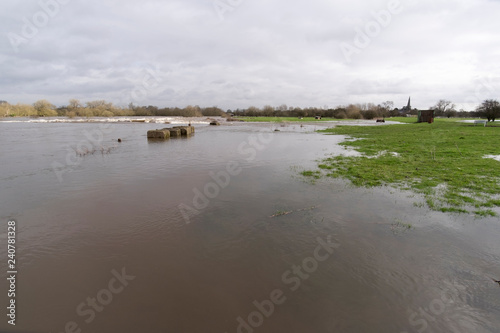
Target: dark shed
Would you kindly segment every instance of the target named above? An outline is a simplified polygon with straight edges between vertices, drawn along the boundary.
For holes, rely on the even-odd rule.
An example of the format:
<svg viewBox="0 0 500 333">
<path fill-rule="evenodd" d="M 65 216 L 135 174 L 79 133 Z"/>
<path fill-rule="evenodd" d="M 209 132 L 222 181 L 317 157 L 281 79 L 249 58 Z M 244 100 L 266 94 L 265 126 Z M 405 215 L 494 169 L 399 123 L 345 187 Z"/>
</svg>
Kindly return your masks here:
<svg viewBox="0 0 500 333">
<path fill-rule="evenodd" d="M 424 122 L 433 123 L 434 119 L 434 110 L 419 110 L 418 113 L 418 121 L 419 123 Z"/>
</svg>

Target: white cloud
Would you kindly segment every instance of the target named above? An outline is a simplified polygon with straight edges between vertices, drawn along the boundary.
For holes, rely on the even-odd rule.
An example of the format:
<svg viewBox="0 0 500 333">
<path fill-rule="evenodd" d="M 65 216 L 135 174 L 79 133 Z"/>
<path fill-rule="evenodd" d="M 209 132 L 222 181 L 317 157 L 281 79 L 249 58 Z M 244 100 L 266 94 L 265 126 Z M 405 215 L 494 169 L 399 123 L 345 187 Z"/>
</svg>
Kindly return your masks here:
<svg viewBox="0 0 500 333">
<path fill-rule="evenodd" d="M 48 21 L 44 22 L 44 10 L 38 1 L 24 1 L 4 0 L 0 23 L 0 49 L 0 100 L 30 103 L 43 96 L 56 104 L 66 104 L 69 98 L 104 99 L 126 105 L 138 90 L 147 91 L 136 102 L 161 106 L 216 105 L 226 108 L 285 104 L 304 107 L 393 100 L 396 106 L 404 105 L 411 94 L 414 107 L 427 108 L 441 98 L 450 99 L 458 105 L 469 109 L 486 98 L 498 98 L 499 66 L 497 59 L 500 53 L 498 12 L 500 7 L 499 1 L 477 0 L 400 0 L 400 12 L 390 15 L 388 24 L 379 23 L 378 32 L 375 18 L 384 19 L 392 0 L 358 0 L 349 2 L 318 0 L 308 2 L 219 0 L 233 7 L 220 18 L 211 0 L 129 1 L 108 0 L 98 1 L 66 0 L 67 4 L 54 6 L 57 0 L 41 0 L 49 10 Z M 357 48 L 347 62 L 340 45 L 354 45 L 358 30 L 373 34 L 366 47 Z M 24 39 L 16 53 L 9 40 L 13 33 Z M 36 33 L 25 27 L 27 23 L 35 25 Z"/>
</svg>

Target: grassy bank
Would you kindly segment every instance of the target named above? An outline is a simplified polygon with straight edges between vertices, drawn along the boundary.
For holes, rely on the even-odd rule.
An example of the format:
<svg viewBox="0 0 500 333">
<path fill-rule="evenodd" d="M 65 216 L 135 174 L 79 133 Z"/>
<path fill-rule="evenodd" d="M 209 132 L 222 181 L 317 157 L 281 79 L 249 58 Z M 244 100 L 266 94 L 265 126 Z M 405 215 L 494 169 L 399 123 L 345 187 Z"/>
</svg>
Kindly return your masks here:
<svg viewBox="0 0 500 333">
<path fill-rule="evenodd" d="M 393 121 L 397 121 L 403 123 L 416 123 L 418 117 L 414 116 L 412 117 L 398 117 L 384 118 L 387 120 Z M 435 120 L 439 123 L 454 122 L 460 122 L 466 120 L 477 120 L 481 118 L 438 118 Z"/>
<path fill-rule="evenodd" d="M 274 122 L 278 123 L 285 122 L 313 122 L 336 121 L 356 121 L 357 119 L 347 119 L 328 118 L 316 119 L 313 117 L 305 117 L 301 119 L 297 117 L 234 117 L 237 119 L 242 120 L 246 122 Z M 385 120 L 391 121 L 395 121 L 403 123 L 415 123 L 418 119 L 415 117 L 392 117 L 390 118 L 385 118 Z M 478 118 L 442 118 L 437 120 L 440 122 L 459 122 L 465 120 L 480 119 Z M 371 121 L 375 122 L 375 118 L 367 121 Z"/>
<path fill-rule="evenodd" d="M 496 215 L 492 208 L 500 206 L 500 162 L 490 158 L 484 158 L 485 155 L 500 155 L 500 126 L 483 127 L 470 124 L 438 119 L 434 124 L 416 123 L 396 125 L 367 127 L 342 126 L 322 131 L 326 133 L 347 135 L 358 140 L 348 140 L 342 143 L 364 154 L 360 157 L 338 156 L 324 159 L 320 162 L 318 170 L 305 171 L 303 175 L 317 178 L 323 176 L 348 178 L 354 185 L 367 187 L 387 185 L 404 189 L 410 189 L 423 194 L 429 208 L 445 212 L 474 213 L 479 216 Z"/>
<path fill-rule="evenodd" d="M 328 118 L 316 119 L 313 117 L 305 117 L 301 119 L 297 117 L 234 117 L 240 120 L 242 120 L 246 122 L 274 122 L 278 123 L 283 122 L 313 122 L 332 121 L 349 120 L 347 119 L 340 119 Z"/>
</svg>

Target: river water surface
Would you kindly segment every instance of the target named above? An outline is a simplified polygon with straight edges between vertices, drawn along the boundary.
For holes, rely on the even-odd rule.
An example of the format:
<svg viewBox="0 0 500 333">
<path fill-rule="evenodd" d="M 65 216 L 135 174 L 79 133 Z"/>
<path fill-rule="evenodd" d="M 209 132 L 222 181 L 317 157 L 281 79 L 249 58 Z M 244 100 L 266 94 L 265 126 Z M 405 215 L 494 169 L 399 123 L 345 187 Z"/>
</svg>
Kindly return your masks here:
<svg viewBox="0 0 500 333">
<path fill-rule="evenodd" d="M 163 127 L 153 123 L 40 123 L 25 121 L 0 123 L 0 269 L 4 277 L 7 271 L 7 221 L 17 221 L 16 327 L 8 324 L 5 314 L 0 322 L 0 332 L 193 332 L 214 333 L 291 332 L 500 332 L 500 286 L 491 279 L 500 280 L 500 222 L 498 218 L 477 219 L 468 215 L 448 215 L 427 210 L 418 195 L 389 189 L 359 189 L 339 180 L 318 180 L 315 184 L 299 175 L 301 171 L 315 168 L 317 159 L 333 154 L 356 154 L 337 146 L 344 138 L 314 133 L 329 124 L 299 125 L 251 124 L 197 125 L 193 137 L 160 141 L 147 141 L 146 130 Z M 0 291 L 3 306 L 7 306 L 8 281 L 2 277 Z"/>
</svg>

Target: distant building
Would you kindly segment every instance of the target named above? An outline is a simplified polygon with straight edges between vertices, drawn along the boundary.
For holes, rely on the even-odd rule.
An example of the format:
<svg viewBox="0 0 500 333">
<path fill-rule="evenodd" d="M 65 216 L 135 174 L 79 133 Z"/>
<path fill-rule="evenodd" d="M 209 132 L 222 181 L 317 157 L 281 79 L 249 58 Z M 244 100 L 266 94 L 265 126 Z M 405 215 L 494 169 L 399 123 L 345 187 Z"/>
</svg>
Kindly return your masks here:
<svg viewBox="0 0 500 333">
<path fill-rule="evenodd" d="M 402 107 L 399 111 L 401 114 L 409 114 L 411 110 L 411 97 L 409 97 L 407 105 Z"/>
<path fill-rule="evenodd" d="M 432 123 L 434 120 L 435 114 L 434 110 L 420 110 L 414 109 L 416 110 L 412 110 L 417 113 L 418 117 L 418 121 L 416 122 L 425 122 Z M 399 111 L 400 115 L 403 115 L 410 116 L 410 112 L 412 111 L 411 104 L 411 95 L 408 99 L 407 105 L 402 107 Z"/>
</svg>

